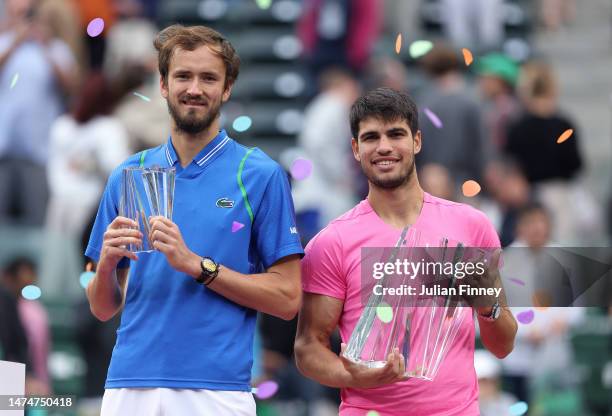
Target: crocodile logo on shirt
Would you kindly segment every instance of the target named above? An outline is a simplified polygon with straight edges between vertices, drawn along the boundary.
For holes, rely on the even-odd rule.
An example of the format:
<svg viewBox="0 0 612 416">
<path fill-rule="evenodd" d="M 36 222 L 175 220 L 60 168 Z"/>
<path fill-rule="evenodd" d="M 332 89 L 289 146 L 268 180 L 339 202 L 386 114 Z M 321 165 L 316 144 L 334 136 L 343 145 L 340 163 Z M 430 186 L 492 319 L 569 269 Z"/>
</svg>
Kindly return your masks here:
<svg viewBox="0 0 612 416">
<path fill-rule="evenodd" d="M 234 201 L 224 197 L 225 198 L 221 198 L 216 201 L 216 206 L 220 208 L 233 208 L 234 205 Z"/>
</svg>

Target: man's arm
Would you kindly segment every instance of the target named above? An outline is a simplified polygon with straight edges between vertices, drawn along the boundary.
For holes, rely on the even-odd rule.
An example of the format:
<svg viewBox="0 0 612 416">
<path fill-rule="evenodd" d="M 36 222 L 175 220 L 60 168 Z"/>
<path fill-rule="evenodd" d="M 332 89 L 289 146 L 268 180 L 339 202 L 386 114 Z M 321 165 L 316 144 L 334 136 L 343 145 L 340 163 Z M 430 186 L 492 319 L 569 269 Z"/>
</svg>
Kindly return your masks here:
<svg viewBox="0 0 612 416">
<path fill-rule="evenodd" d="M 142 234 L 136 228 L 136 222 L 124 217 L 117 217 L 109 226 L 104 234 L 103 243 L 95 276 L 88 285 L 86 291 L 92 313 L 101 321 L 107 321 L 116 315 L 123 305 L 129 268 L 123 268 L 117 269 L 117 265 L 124 256 L 136 261 L 138 256 L 124 248 L 129 244 L 141 244 Z"/>
<path fill-rule="evenodd" d="M 485 316 L 490 314 L 490 308 L 481 308 L 477 314 L 480 330 L 480 335 L 483 345 L 498 358 L 502 359 L 512 352 L 514 344 L 514 340 L 517 332 L 518 326 L 513 315 L 507 306 L 502 306 L 502 310 L 500 316 L 496 321 L 492 322 L 482 319 L 481 314 Z"/>
<path fill-rule="evenodd" d="M 287 320 L 293 319 L 298 311 L 301 300 L 301 275 L 299 255 L 295 254 L 287 256 L 279 260 L 267 269 L 266 273 L 254 274 L 242 274 L 221 265 L 218 275 L 208 287 L 226 298 L 244 306 Z M 154 247 L 164 254 L 173 268 L 189 275 L 195 279 L 201 275 L 201 256 L 191 251 L 186 245 L 176 224 L 163 217 L 151 217 L 151 238 Z"/>
<path fill-rule="evenodd" d="M 341 300 L 328 296 L 305 293 L 301 310 L 299 316 L 294 350 L 297 367 L 303 375 L 327 386 L 339 388 L 347 387 L 350 375 L 343 365 L 339 357 L 331 351 L 330 342 L 330 337 L 338 322 L 342 312 L 343 304 Z"/>
<path fill-rule="evenodd" d="M 404 375 L 405 371 L 404 360 L 397 349 L 389 355 L 386 366 L 379 369 L 370 369 L 354 363 L 342 357 L 342 353 L 346 347 L 343 343 L 340 357 L 331 351 L 329 339 L 332 332 L 336 327 L 342 312 L 343 304 L 341 300 L 327 296 L 315 294 L 305 293 L 302 308 L 299 316 L 297 333 L 295 345 L 295 355 L 297 367 L 303 375 L 325 385 L 338 388 L 373 388 L 405 379 Z"/>
<path fill-rule="evenodd" d="M 86 292 L 92 314 L 98 319 L 102 321 L 107 321 L 113 318 L 121 309 L 124 302 L 129 268 L 123 268 L 110 271 L 101 271 L 98 269 L 95 276 L 90 282 L 87 287 Z"/>
<path fill-rule="evenodd" d="M 239 273 L 221 265 L 218 275 L 208 287 L 228 299 L 236 303 L 285 320 L 292 320 L 297 313 L 301 302 L 300 256 L 296 254 L 282 258 L 269 268 L 265 273 L 248 275 Z M 200 259 L 197 255 L 196 262 L 197 268 L 193 269 L 197 274 L 190 274 L 193 278 L 200 276 Z"/>
<path fill-rule="evenodd" d="M 514 346 L 514 342 L 518 328 L 517 322 L 508 307 L 505 293 L 499 272 L 499 265 L 501 250 L 497 249 L 492 257 L 491 264 L 487 270 L 486 275 L 481 278 L 484 284 L 491 287 L 502 288 L 498 301 L 502 309 L 499 318 L 492 322 L 482 318 L 491 314 L 492 310 L 492 306 L 483 306 L 476 308 L 480 330 L 480 335 L 483 345 L 498 358 L 502 359 L 512 352 Z"/>
</svg>

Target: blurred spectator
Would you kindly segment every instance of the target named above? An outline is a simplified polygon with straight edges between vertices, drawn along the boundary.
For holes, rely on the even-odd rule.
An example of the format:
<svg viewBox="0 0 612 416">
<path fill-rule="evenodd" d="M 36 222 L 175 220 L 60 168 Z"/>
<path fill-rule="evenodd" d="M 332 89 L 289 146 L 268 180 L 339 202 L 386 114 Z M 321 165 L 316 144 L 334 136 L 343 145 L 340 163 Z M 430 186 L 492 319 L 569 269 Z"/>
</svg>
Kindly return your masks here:
<svg viewBox="0 0 612 416">
<path fill-rule="evenodd" d="M 526 64 L 522 69 L 518 86 L 519 96 L 524 103 L 525 113 L 514 123 L 510 126 L 505 151 L 516 159 L 524 171 L 529 182 L 534 185 L 535 195 L 551 213 L 555 224 L 553 239 L 561 243 L 576 241 L 581 234 L 587 237 L 589 232 L 596 232 L 601 226 L 601 214 L 591 195 L 574 180 L 583 166 L 579 144 L 580 137 L 572 121 L 558 110 L 558 86 L 552 69 L 547 63 L 535 62 Z M 574 132 L 569 139 L 559 145 L 555 140 L 570 129 Z"/>
<path fill-rule="evenodd" d="M 372 89 L 380 87 L 387 87 L 399 91 L 406 91 L 408 88 L 408 79 L 407 70 L 405 66 L 400 60 L 388 57 L 381 57 L 373 60 L 368 69 L 367 80 L 368 89 Z"/>
<path fill-rule="evenodd" d="M 59 296 L 80 296 L 81 290 L 74 279 L 82 268 L 77 245 L 85 228 L 95 214 L 108 176 L 113 169 L 130 155 L 127 131 L 121 123 L 112 113 L 118 101 L 136 85 L 141 83 L 142 71 L 138 68 L 125 68 L 120 77 L 111 82 L 101 73 L 91 73 L 85 81 L 70 113 L 59 117 L 52 126 L 51 133 L 50 159 L 47 171 L 51 193 L 46 223 L 47 237 L 43 260 L 43 280 L 45 292 Z"/>
<path fill-rule="evenodd" d="M 127 133 L 121 123 L 111 115 L 116 103 L 125 91 L 116 91 L 119 86 L 110 84 L 101 73 L 92 73 L 86 80 L 70 114 L 63 115 L 56 120 L 51 129 L 50 158 L 48 169 L 48 174 L 51 196 L 47 218 L 47 224 L 52 230 L 63 232 L 69 236 L 80 237 L 83 229 L 96 209 L 109 173 L 129 155 Z"/>
<path fill-rule="evenodd" d="M 114 0 L 98 0 L 76 1 L 73 0 L 78 9 L 81 27 L 81 32 L 85 42 L 87 50 L 88 62 L 89 67 L 94 70 L 100 69 L 103 63 L 106 47 L 106 35 L 117 19 L 117 13 Z M 92 37 L 87 34 L 87 26 L 94 18 L 101 18 L 104 22 L 104 30 L 100 35 Z"/>
<path fill-rule="evenodd" d="M 298 138 L 298 144 L 312 164 L 312 173 L 309 177 L 294 184 L 293 193 L 298 229 L 302 237 L 307 241 L 330 221 L 350 209 L 356 201 L 354 177 L 351 173 L 354 162 L 351 147 L 351 134 L 348 121 L 350 107 L 359 94 L 360 88 L 358 82 L 347 72 L 336 69 L 329 69 L 321 77 L 321 93 L 306 107 L 302 131 Z"/>
<path fill-rule="evenodd" d="M 24 327 L 28 342 L 28 360 L 31 365 L 29 372 L 30 376 L 26 382 L 26 389 L 29 393 L 37 395 L 51 394 L 51 388 L 47 364 L 50 347 L 50 333 L 47 312 L 38 300 L 27 300 L 21 296 L 22 289 L 27 286 L 37 284 L 36 265 L 28 258 L 15 258 L 5 267 L 2 278 L 4 284 L 14 297 L 18 299 L 17 304 L 20 319 Z"/>
<path fill-rule="evenodd" d="M 4 286 L 0 281 L 0 360 L 12 361 L 14 362 L 29 363 L 28 354 L 28 343 L 26 334 L 18 311 L 16 298 Z"/>
<path fill-rule="evenodd" d="M 80 75 L 85 73 L 87 66 L 85 59 L 85 47 L 77 7 L 72 0 L 39 0 L 39 13 L 47 19 L 57 37 L 68 45 L 74 57 L 78 67 L 79 81 Z"/>
<path fill-rule="evenodd" d="M 500 238 L 501 246 L 505 247 L 512 243 L 515 238 L 516 226 L 518 215 L 521 209 L 528 205 L 532 198 L 530 186 L 519 166 L 513 160 L 506 158 L 502 158 L 491 161 L 487 170 L 486 186 L 490 194 L 500 211 L 499 216 L 502 220 L 496 224 Z M 498 217 L 498 214 L 486 212 L 494 218 Z"/>
<path fill-rule="evenodd" d="M 298 35 L 302 43 L 305 61 L 313 81 L 319 78 L 323 71 L 331 67 L 338 67 L 350 69 L 358 73 L 362 72 L 368 63 L 375 43 L 378 39 L 381 28 L 383 16 L 383 2 L 379 0 L 304 0 L 303 5 L 303 13 L 298 24 Z"/>
<path fill-rule="evenodd" d="M 526 112 L 514 123 L 510 127 L 506 149 L 507 153 L 515 157 L 522 167 L 530 183 L 536 183 L 549 180 L 568 180 L 574 177 L 582 167 L 582 159 L 579 148 L 579 135 L 571 120 L 559 112 L 558 105 L 558 89 L 553 70 L 548 64 L 541 62 L 526 63 L 522 68 L 518 88 L 519 96 L 523 102 Z M 573 133 L 570 139 L 563 143 L 557 145 L 556 141 L 567 129 L 572 129 Z"/>
<path fill-rule="evenodd" d="M 467 48 L 478 53 L 499 48 L 504 38 L 504 25 L 503 0 L 441 0 L 442 19 L 445 32 L 456 48 Z"/>
<path fill-rule="evenodd" d="M 512 395 L 502 391 L 500 386 L 501 366 L 500 361 L 487 350 L 475 350 L 474 357 L 474 366 L 478 380 L 480 416 L 511 416 L 510 410 L 510 406 L 516 402 L 516 398 Z"/>
<path fill-rule="evenodd" d="M 475 64 L 480 92 L 484 100 L 484 121 L 488 137 L 489 147 L 497 156 L 505 146 L 509 123 L 518 116 L 520 105 L 514 93 L 514 89 L 519 73 L 519 67 L 513 60 L 503 54 L 493 53 L 482 57 Z"/>
<path fill-rule="evenodd" d="M 107 322 L 101 322 L 94 317 L 90 310 L 88 301 L 85 299 L 76 305 L 76 343 L 80 349 L 86 365 L 86 369 L 83 388 L 79 403 L 79 415 L 99 415 L 101 406 L 107 372 L 116 338 L 116 334 L 120 321 L 120 313 Z"/>
<path fill-rule="evenodd" d="M 110 78 L 114 78 L 125 72 L 127 68 L 140 67 L 141 84 L 131 86 L 146 99 L 132 94 L 125 95 L 118 105 L 114 113 L 128 131 L 129 147 L 132 153 L 161 144 L 167 140 L 167 133 L 170 129 L 170 121 L 167 116 L 168 111 L 166 102 L 160 94 L 157 67 L 157 55 L 151 40 L 155 37 L 157 30 L 151 23 L 139 18 L 133 18 L 118 22 L 108 33 L 108 44 L 104 67 L 105 74 Z"/>
<path fill-rule="evenodd" d="M 434 196 L 452 201 L 456 200 L 454 186 L 453 182 L 447 169 L 441 165 L 435 164 L 428 164 L 420 168 L 419 181 L 424 191 L 425 191 Z"/>
<path fill-rule="evenodd" d="M 20 214 L 17 221 L 27 225 L 42 225 L 48 197 L 48 190 L 45 168 L 48 158 L 49 131 L 51 124 L 64 110 L 64 95 L 73 90 L 75 80 L 74 76 L 76 68 L 74 58 L 68 46 L 58 38 L 46 16 L 39 14 L 31 0 L 7 0 L 6 7 L 9 29 L 0 34 L 0 100 L 3 106 L 0 115 L 0 196 L 0 222 L 7 221 L 17 209 Z"/>
<path fill-rule="evenodd" d="M 531 306 L 535 302 L 534 295 L 544 293 L 557 295 L 557 291 L 567 283 L 562 281 L 566 265 L 562 265 L 544 248 L 551 245 L 550 235 L 553 228 L 551 219 L 545 208 L 539 204 L 530 204 L 519 212 L 516 230 L 516 241 L 504 252 L 503 278 L 520 278 L 522 285 L 506 283 L 507 300 L 515 316 L 522 312 L 533 311 L 535 316 L 531 323 L 520 323 L 513 352 L 502 361 L 505 382 L 519 399 L 528 402 L 531 398 L 529 393 L 536 377 L 562 376 L 571 372 L 573 360 L 568 331 L 569 327 L 577 324 L 582 320 L 583 308 L 565 307 L 539 308 L 534 311 Z"/>
<path fill-rule="evenodd" d="M 463 75 L 460 71 L 460 61 L 455 51 L 444 45 L 437 45 L 420 60 L 425 71 L 432 79 L 433 85 L 425 91 L 419 101 L 419 108 L 423 110 L 419 115 L 423 141 L 421 152 L 417 156 L 417 167 L 430 163 L 437 163 L 448 169 L 454 183 L 458 186 L 468 179 L 480 181 L 487 153 L 479 105 L 468 92 Z M 426 110 L 433 112 L 442 122 L 442 127 L 436 127 L 426 114 Z"/>
<path fill-rule="evenodd" d="M 576 13 L 576 0 L 540 0 L 540 17 L 545 28 L 551 31 L 555 31 L 561 28 L 565 24 L 569 25 L 574 21 Z"/>
</svg>

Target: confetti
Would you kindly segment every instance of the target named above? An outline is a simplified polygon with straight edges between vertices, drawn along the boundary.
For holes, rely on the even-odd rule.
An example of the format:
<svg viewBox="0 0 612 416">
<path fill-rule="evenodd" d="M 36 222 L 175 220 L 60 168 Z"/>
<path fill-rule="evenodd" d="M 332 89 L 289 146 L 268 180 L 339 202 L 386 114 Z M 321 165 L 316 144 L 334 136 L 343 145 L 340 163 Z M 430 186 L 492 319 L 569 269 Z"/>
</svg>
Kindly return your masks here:
<svg viewBox="0 0 612 416">
<path fill-rule="evenodd" d="M 409 53 L 412 58 L 416 59 L 428 53 L 433 47 L 433 43 L 429 41 L 425 40 L 419 40 L 412 43 L 409 48 Z"/>
<path fill-rule="evenodd" d="M 15 86 L 19 78 L 19 73 L 15 73 L 13 76 L 12 81 L 11 79 L 10 89 L 13 89 Z"/>
<path fill-rule="evenodd" d="M 151 100 L 150 98 L 137 92 L 134 92 L 133 94 L 138 97 L 147 102 L 150 102 Z"/>
<path fill-rule="evenodd" d="M 81 274 L 79 278 L 80 285 L 85 289 L 88 285 L 90 281 L 94 278 L 95 274 L 94 272 L 90 271 L 86 271 L 82 273 Z"/>
<path fill-rule="evenodd" d="M 443 124 L 439 117 L 433 112 L 429 109 L 428 108 L 424 108 L 424 112 L 425 114 L 429 119 L 435 127 L 439 129 L 443 127 Z"/>
<path fill-rule="evenodd" d="M 402 36 L 400 32 L 397 36 L 395 46 L 395 50 L 397 54 L 399 54 L 401 50 L 402 44 Z"/>
<path fill-rule="evenodd" d="M 556 142 L 558 144 L 562 143 L 567 140 L 571 137 L 573 133 L 573 129 L 568 129 L 562 133 L 559 137 Z"/>
<path fill-rule="evenodd" d="M 25 299 L 30 300 L 34 300 L 39 299 L 42 293 L 40 288 L 34 285 L 27 285 L 22 289 L 21 294 Z"/>
<path fill-rule="evenodd" d="M 377 411 L 373 410 L 371 410 L 365 415 L 368 416 L 380 416 L 380 415 Z"/>
<path fill-rule="evenodd" d="M 304 158 L 298 157 L 293 162 L 291 166 L 290 172 L 292 177 L 297 180 L 301 180 L 305 179 L 311 175 L 312 171 L 312 164 L 309 160 Z"/>
<path fill-rule="evenodd" d="M 380 321 L 384 323 L 388 323 L 392 321 L 393 317 L 393 311 L 390 305 L 387 304 L 383 302 L 376 308 L 376 314 Z"/>
<path fill-rule="evenodd" d="M 256 0 L 256 3 L 259 8 L 265 10 L 269 8 L 271 6 L 272 0 Z"/>
<path fill-rule="evenodd" d="M 534 318 L 534 311 L 532 310 L 527 310 L 529 311 L 525 311 L 518 313 L 516 317 L 519 322 L 523 324 L 528 324 L 532 322 Z"/>
<path fill-rule="evenodd" d="M 462 51 L 464 57 L 465 63 L 468 67 L 473 61 L 473 57 L 472 54 L 470 50 L 466 48 L 463 48 Z"/>
<path fill-rule="evenodd" d="M 87 27 L 87 32 L 90 37 L 96 37 L 101 34 L 104 29 L 105 21 L 101 18 L 93 18 L 89 23 Z"/>
<path fill-rule="evenodd" d="M 511 416 L 520 416 L 524 415 L 527 411 L 528 407 L 527 403 L 526 403 L 522 401 L 515 403 L 509 407 L 509 411 Z"/>
<path fill-rule="evenodd" d="M 518 285 L 525 286 L 525 282 L 522 281 L 522 280 L 514 278 L 508 278 L 508 280 Z"/>
<path fill-rule="evenodd" d="M 477 195 L 481 190 L 481 187 L 476 181 L 472 180 L 468 180 L 463 183 L 462 188 L 463 195 L 467 197 L 473 197 Z"/>
<path fill-rule="evenodd" d="M 233 221 L 231 230 L 233 234 L 234 233 L 238 231 L 244 227 L 244 224 L 241 223 L 236 221 Z"/>
<path fill-rule="evenodd" d="M 238 116 L 234 121 L 232 125 L 233 129 L 237 131 L 238 132 L 243 132 L 247 130 L 251 127 L 252 123 L 252 121 L 250 117 L 246 116 Z"/>
<path fill-rule="evenodd" d="M 260 383 L 257 388 L 252 389 L 253 394 L 255 394 L 258 399 L 265 400 L 270 398 L 277 392 L 279 387 L 277 382 L 273 381 L 265 381 Z"/>
</svg>

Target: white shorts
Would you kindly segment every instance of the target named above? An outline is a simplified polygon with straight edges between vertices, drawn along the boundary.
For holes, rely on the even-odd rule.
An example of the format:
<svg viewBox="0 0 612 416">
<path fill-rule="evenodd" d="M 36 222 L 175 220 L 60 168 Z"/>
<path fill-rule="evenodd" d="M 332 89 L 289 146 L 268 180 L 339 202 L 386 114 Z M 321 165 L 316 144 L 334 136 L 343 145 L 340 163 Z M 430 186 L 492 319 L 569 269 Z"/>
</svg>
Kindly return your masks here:
<svg viewBox="0 0 612 416">
<path fill-rule="evenodd" d="M 250 392 L 236 391 L 219 391 L 200 389 L 139 388 L 119 388 L 117 389 L 106 389 L 102 403 L 101 416 L 197 416 L 201 415 L 220 416 L 256 416 L 256 406 L 253 396 Z"/>
</svg>

